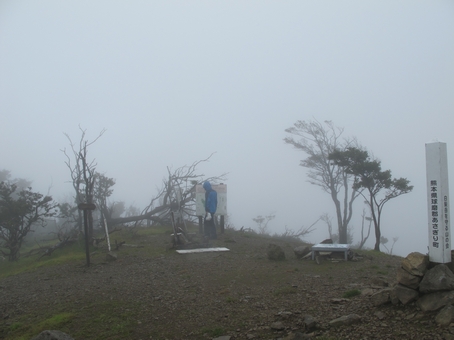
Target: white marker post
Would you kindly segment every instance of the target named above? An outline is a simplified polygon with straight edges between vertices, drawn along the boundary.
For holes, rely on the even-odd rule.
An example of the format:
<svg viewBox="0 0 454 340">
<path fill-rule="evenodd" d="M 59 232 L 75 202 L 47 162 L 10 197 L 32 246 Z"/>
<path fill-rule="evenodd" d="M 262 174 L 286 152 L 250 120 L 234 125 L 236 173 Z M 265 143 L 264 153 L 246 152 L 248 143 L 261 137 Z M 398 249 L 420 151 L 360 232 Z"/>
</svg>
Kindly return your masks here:
<svg viewBox="0 0 454 340">
<path fill-rule="evenodd" d="M 447 153 L 447 148 L 446 143 L 438 142 L 434 142 L 425 144 L 426 150 L 426 167 L 427 183 L 428 213 L 429 261 L 437 263 L 451 263 L 451 246 L 449 202 L 449 189 L 448 176 Z"/>
</svg>

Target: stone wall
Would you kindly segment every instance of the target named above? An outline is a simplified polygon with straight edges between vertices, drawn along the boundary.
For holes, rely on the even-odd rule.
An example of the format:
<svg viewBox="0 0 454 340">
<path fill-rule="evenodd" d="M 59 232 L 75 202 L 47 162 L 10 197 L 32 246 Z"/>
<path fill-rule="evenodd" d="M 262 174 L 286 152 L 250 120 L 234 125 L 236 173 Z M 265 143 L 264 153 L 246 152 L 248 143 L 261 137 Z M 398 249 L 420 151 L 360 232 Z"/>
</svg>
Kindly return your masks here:
<svg viewBox="0 0 454 340">
<path fill-rule="evenodd" d="M 454 282 L 454 272 L 451 270 L 452 264 L 439 264 L 429 263 L 429 256 L 417 252 L 413 252 L 403 259 L 401 266 L 397 272 L 397 284 L 390 288 L 383 289 L 379 291 L 371 296 L 372 301 L 376 306 L 390 302 L 394 304 L 401 304 L 405 305 L 410 303 L 415 302 L 421 311 L 425 313 L 436 312 L 435 320 L 439 325 L 448 326 L 454 321 Z"/>
</svg>

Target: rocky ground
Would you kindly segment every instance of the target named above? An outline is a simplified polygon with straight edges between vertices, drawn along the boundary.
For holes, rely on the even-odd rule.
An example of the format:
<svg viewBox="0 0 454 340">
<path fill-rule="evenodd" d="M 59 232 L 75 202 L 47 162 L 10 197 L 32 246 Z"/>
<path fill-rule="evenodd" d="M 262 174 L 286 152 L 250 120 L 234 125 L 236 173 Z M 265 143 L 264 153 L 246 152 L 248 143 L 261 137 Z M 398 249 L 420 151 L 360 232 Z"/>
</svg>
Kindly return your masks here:
<svg viewBox="0 0 454 340">
<path fill-rule="evenodd" d="M 210 246 L 227 247 L 230 251 L 178 255 L 174 249 L 163 250 L 161 254 L 146 252 L 149 248 L 158 249 L 168 242 L 168 235 L 139 238 L 136 243 L 144 248 L 119 248 L 116 261 L 108 261 L 102 249 L 92 259 L 92 265 L 88 268 L 79 262 L 41 269 L 32 273 L 21 274 L 0 280 L 0 338 L 9 336 L 10 326 L 19 320 L 33 320 L 44 313 L 66 312 L 78 315 L 60 329 L 78 339 L 306 339 L 453 339 L 449 328 L 441 329 L 436 326 L 433 315 L 421 313 L 414 303 L 407 306 L 386 305 L 375 308 L 370 301 L 370 294 L 388 284 L 393 284 L 402 258 L 369 252 L 359 253 L 356 261 L 325 259 L 319 264 L 309 259 L 297 259 L 292 251 L 299 243 L 276 239 L 262 238 L 245 233 L 229 231 L 210 242 Z M 267 247 L 270 242 L 280 245 L 286 253 L 286 261 L 270 261 L 267 257 Z M 353 323 L 344 322 L 341 326 L 332 325 L 332 320 L 348 316 Z"/>
</svg>

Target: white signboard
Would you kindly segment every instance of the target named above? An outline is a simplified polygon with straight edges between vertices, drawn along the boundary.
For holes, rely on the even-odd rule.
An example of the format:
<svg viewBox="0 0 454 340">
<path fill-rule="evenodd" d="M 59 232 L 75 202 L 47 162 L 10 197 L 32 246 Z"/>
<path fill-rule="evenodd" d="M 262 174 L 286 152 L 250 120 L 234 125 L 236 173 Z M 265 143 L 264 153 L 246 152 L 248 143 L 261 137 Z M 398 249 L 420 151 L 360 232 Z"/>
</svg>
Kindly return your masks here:
<svg viewBox="0 0 454 340">
<path fill-rule="evenodd" d="M 447 148 L 446 143 L 435 142 L 426 144 L 426 163 L 427 185 L 428 210 L 429 252 L 429 261 L 437 263 L 447 263 L 451 262 L 451 249 L 449 191 L 448 177 L 447 154 Z"/>
<path fill-rule="evenodd" d="M 212 184 L 212 188 L 217 192 L 217 206 L 216 215 L 227 215 L 227 186 L 224 184 L 220 184 L 218 185 Z M 203 188 L 202 184 L 196 186 L 196 216 L 205 216 L 205 191 Z"/>
</svg>

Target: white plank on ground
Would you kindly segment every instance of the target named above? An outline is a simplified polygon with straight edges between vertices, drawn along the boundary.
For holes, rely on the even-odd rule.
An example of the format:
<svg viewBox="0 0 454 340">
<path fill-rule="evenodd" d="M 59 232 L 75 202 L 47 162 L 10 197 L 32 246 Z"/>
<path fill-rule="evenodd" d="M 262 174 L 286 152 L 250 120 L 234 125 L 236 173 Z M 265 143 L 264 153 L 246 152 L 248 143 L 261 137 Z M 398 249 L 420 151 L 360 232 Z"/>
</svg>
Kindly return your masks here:
<svg viewBox="0 0 454 340">
<path fill-rule="evenodd" d="M 228 250 L 230 249 L 223 247 L 218 247 L 214 248 L 204 248 L 190 249 L 180 250 L 176 250 L 177 253 L 182 254 L 194 253 L 209 252 L 230 251 Z"/>
</svg>

